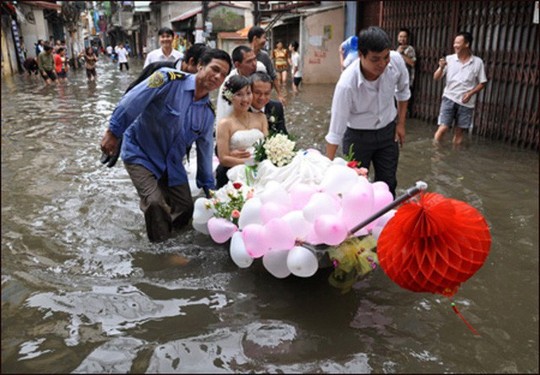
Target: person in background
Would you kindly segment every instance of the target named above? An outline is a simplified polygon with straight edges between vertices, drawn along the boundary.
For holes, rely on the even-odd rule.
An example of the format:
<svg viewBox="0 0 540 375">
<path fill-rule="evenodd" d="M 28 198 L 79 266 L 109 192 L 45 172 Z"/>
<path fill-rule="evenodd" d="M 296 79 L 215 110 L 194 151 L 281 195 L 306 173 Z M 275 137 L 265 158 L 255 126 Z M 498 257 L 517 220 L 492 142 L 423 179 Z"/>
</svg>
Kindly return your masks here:
<svg viewBox="0 0 540 375">
<path fill-rule="evenodd" d="M 282 89 L 286 89 L 287 79 L 287 74 L 289 66 L 288 59 L 289 61 L 289 55 L 287 49 L 285 49 L 283 44 L 281 41 L 277 41 L 276 47 L 272 52 L 272 57 L 279 82 Z"/>
<path fill-rule="evenodd" d="M 358 58 L 358 38 L 356 35 L 348 38 L 343 42 L 341 44 L 339 48 L 339 53 L 341 69 L 342 71 L 346 69 L 350 64 Z"/>
<path fill-rule="evenodd" d="M 265 30 L 259 26 L 252 26 L 248 32 L 248 39 L 249 43 L 255 54 L 258 61 L 262 62 L 266 68 L 266 71 L 270 76 L 274 82 L 274 89 L 276 92 L 279 101 L 285 105 L 286 105 L 286 101 L 284 96 L 282 94 L 281 86 L 277 75 L 273 65 L 270 57 L 267 52 L 263 50 L 267 42 Z"/>
<path fill-rule="evenodd" d="M 197 73 L 200 58 L 202 55 L 208 48 L 204 43 L 196 43 L 186 51 L 183 59 L 180 59 L 174 62 L 168 61 L 161 61 L 152 63 L 145 67 L 137 79 L 130 84 L 125 93 L 129 91 L 141 82 L 150 77 L 153 72 L 160 68 L 165 67 L 174 68 L 181 71 L 194 74 Z"/>
<path fill-rule="evenodd" d="M 48 45 L 43 46 L 44 51 L 40 53 L 37 59 L 39 70 L 42 77 L 45 81 L 47 85 L 51 84 L 51 83 L 56 81 L 57 78 L 55 70 L 55 66 L 54 59 L 52 53 L 53 48 Z"/>
<path fill-rule="evenodd" d="M 252 152 L 250 151 L 256 142 L 268 135 L 268 126 L 266 117 L 260 112 L 255 113 L 249 111 L 252 101 L 251 83 L 249 78 L 238 74 L 229 77 L 227 81 L 223 84 L 224 88 L 221 92 L 224 98 L 232 107 L 232 112 L 217 123 L 217 154 L 220 162 L 216 170 L 216 188 L 218 189 L 225 185 L 228 181 L 227 172 L 230 168 L 248 162 L 252 157 Z"/>
<path fill-rule="evenodd" d="M 398 53 L 390 50 L 392 45 L 387 33 L 379 27 L 370 27 L 361 31 L 358 36 L 359 60 L 351 64 L 343 71 L 337 84 L 333 95 L 329 131 L 325 138 L 327 143 L 326 154 L 332 161 L 340 143 L 345 154 L 351 149 L 353 160 L 359 162 L 361 167 L 369 169 L 372 162 L 375 170 L 375 181 L 382 181 L 386 183 L 394 197 L 397 184 L 396 174 L 399 156 L 399 146 L 404 144 L 405 136 L 405 124 L 408 100 L 410 96 L 409 77 L 404 61 Z M 395 103 L 397 99 L 397 110 Z"/>
<path fill-rule="evenodd" d="M 261 112 L 265 114 L 268 122 L 268 129 L 270 134 L 279 133 L 288 134 L 285 123 L 284 109 L 282 103 L 276 100 L 270 99 L 273 82 L 268 74 L 257 71 L 250 76 L 251 82 L 251 89 L 253 97 L 250 111 L 255 112 Z"/>
<path fill-rule="evenodd" d="M 122 43 L 120 43 L 115 51 L 118 59 L 119 67 L 120 71 L 122 71 L 123 66 L 125 66 L 127 71 L 128 69 L 129 71 L 128 57 L 129 53 L 128 52 Z"/>
<path fill-rule="evenodd" d="M 38 57 L 40 53 L 44 51 L 44 44 L 42 39 L 39 39 L 35 46 L 35 50 L 36 58 Z"/>
<path fill-rule="evenodd" d="M 104 154 L 114 156 L 121 142 L 121 157 L 140 198 L 140 207 L 144 214 L 148 238 L 152 242 L 161 242 L 171 237 L 173 229 L 180 229 L 189 223 L 193 213 L 193 202 L 185 168 L 182 162 L 189 146 L 195 142 L 197 146 L 197 186 L 205 190 L 208 196 L 209 190 L 215 187 L 212 165 L 214 146 L 213 134 L 215 117 L 211 105 L 209 94 L 220 86 L 231 69 L 230 56 L 224 50 L 210 49 L 201 56 L 197 74 L 185 74 L 170 68 L 161 68 L 150 77 L 125 94 L 111 116 L 110 124 L 101 141 L 101 149 Z"/>
<path fill-rule="evenodd" d="M 58 50 L 63 47 L 62 46 L 60 40 L 56 40 L 56 42 L 54 46 L 54 53 L 57 54 L 58 54 Z"/>
<path fill-rule="evenodd" d="M 173 48 L 173 44 L 174 34 L 173 30 L 167 27 L 162 27 L 158 32 L 159 42 L 161 47 L 148 53 L 145 60 L 144 67 L 148 66 L 151 63 L 161 61 L 171 61 L 173 62 L 183 57 L 183 54 Z"/>
<path fill-rule="evenodd" d="M 398 46 L 396 50 L 399 54 L 400 53 L 406 64 L 407 69 L 409 73 L 409 82 L 411 89 L 414 81 L 415 73 L 416 54 L 412 45 L 409 44 L 409 40 L 410 34 L 409 30 L 405 28 L 401 28 L 398 34 Z"/>
<path fill-rule="evenodd" d="M 300 55 L 298 52 L 299 45 L 297 41 L 292 41 L 289 46 L 290 56 L 291 73 L 293 78 L 292 86 L 293 94 L 299 93 L 299 86 L 302 80 L 302 72 L 300 66 L 301 61 L 300 59 Z"/>
<path fill-rule="evenodd" d="M 96 71 L 96 67 L 98 59 L 98 57 L 94 52 L 93 48 L 91 47 L 87 47 L 84 53 L 85 65 L 86 73 L 88 81 L 93 81 L 95 80 L 97 75 Z"/>
<path fill-rule="evenodd" d="M 113 48 L 110 44 L 108 45 L 107 45 L 106 49 L 106 53 L 108 57 L 112 59 L 113 49 Z"/>
<path fill-rule="evenodd" d="M 27 72 L 30 77 L 33 75 L 37 76 L 39 73 L 39 69 L 37 61 L 37 58 L 33 57 L 27 57 L 23 63 L 23 66 Z"/>
<path fill-rule="evenodd" d="M 57 77 L 59 82 L 64 82 L 67 78 L 67 71 L 68 69 L 67 60 L 65 57 L 65 49 L 61 47 L 59 47 L 56 54 L 54 54 L 55 69 Z"/>
<path fill-rule="evenodd" d="M 444 76 L 446 76 L 446 84 L 443 92 L 438 121 L 439 126 L 434 136 L 434 142 L 440 142 L 445 133 L 452 127 L 455 119 L 456 126 L 453 141 L 453 145 L 461 145 L 463 138 L 463 131 L 469 129 L 472 125 L 476 96 L 486 85 L 487 79 L 482 59 L 472 54 L 471 47 L 473 39 L 471 33 L 467 32 L 461 32 L 456 35 L 453 45 L 455 53 L 439 60 L 439 65 L 433 76 L 434 80 L 438 81 Z"/>
</svg>

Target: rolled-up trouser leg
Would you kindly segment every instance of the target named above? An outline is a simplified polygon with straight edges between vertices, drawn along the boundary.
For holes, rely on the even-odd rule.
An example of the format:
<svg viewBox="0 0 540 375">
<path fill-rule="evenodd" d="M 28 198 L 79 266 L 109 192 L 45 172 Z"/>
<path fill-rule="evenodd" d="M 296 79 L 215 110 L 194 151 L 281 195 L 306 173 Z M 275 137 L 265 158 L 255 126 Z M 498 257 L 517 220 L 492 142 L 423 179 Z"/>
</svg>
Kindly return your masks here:
<svg viewBox="0 0 540 375">
<path fill-rule="evenodd" d="M 170 214 L 172 222 L 172 226 L 177 229 L 179 229 L 188 224 L 193 215 L 194 207 L 193 199 L 191 194 L 191 190 L 188 183 L 170 187 L 163 187 L 163 191 L 165 192 L 166 201 L 171 208 L 171 212 Z"/>
<path fill-rule="evenodd" d="M 167 203 L 164 195 L 161 189 L 161 185 L 152 172 L 140 165 L 124 163 L 127 170 L 140 198 L 140 208 L 144 213 L 148 238 L 152 242 L 158 242 L 166 240 L 170 236 L 172 228 L 171 209 Z"/>
</svg>

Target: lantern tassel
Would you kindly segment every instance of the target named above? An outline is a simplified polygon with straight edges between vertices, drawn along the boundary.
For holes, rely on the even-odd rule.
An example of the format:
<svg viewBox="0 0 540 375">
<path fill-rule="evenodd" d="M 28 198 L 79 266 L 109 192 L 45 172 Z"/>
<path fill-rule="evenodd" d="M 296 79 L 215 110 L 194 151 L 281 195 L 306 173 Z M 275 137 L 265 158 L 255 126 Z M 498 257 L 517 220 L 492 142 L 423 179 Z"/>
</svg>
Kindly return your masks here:
<svg viewBox="0 0 540 375">
<path fill-rule="evenodd" d="M 454 302 L 453 303 L 452 301 L 451 306 L 453 310 L 462 320 L 473 334 L 480 336 L 480 335 L 477 330 L 473 327 L 472 326 L 459 311 L 456 306 Z"/>
</svg>

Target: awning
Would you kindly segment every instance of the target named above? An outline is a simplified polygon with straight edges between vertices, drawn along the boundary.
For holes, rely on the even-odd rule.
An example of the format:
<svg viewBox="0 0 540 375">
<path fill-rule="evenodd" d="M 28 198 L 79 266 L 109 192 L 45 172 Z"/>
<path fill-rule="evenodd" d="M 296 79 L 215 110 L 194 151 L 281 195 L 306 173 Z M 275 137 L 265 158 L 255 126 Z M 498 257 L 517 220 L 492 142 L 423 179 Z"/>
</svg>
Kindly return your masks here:
<svg viewBox="0 0 540 375">
<path fill-rule="evenodd" d="M 192 9 L 186 12 L 175 18 L 170 21 L 171 23 L 176 22 L 184 21 L 188 19 L 193 17 L 202 12 L 202 6 L 198 6 L 198 7 Z"/>
<path fill-rule="evenodd" d="M 24 4 L 41 8 L 45 9 L 58 10 L 56 11 L 61 10 L 61 5 L 54 3 L 46 1 L 19 1 Z"/>
<path fill-rule="evenodd" d="M 248 26 L 236 31 L 236 33 L 242 37 L 247 38 L 249 31 L 253 26 Z"/>
<path fill-rule="evenodd" d="M 238 32 L 219 32 L 218 35 L 218 39 L 238 40 L 246 40 L 247 38 L 247 36 L 240 35 Z"/>
</svg>

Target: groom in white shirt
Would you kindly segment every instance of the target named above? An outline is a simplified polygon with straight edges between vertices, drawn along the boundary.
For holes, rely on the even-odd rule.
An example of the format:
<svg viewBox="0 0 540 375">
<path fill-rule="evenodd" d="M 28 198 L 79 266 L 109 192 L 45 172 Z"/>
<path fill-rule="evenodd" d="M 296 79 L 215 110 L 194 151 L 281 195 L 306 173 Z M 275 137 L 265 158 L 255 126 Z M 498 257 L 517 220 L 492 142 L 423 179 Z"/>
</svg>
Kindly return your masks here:
<svg viewBox="0 0 540 375">
<path fill-rule="evenodd" d="M 370 27 L 361 31 L 358 36 L 359 54 L 360 59 L 346 68 L 341 75 L 334 92 L 329 130 L 325 138 L 327 143 L 326 152 L 330 159 L 334 158 L 340 143 L 344 154 L 348 153 L 351 146 L 354 160 L 360 162 L 360 166 L 369 169 L 372 162 L 375 172 L 375 181 L 385 181 L 394 197 L 397 184 L 396 176 L 399 154 L 399 146 L 402 146 L 405 139 L 405 121 L 408 102 L 410 95 L 408 71 L 400 54 L 391 50 L 392 46 L 390 39 L 385 31 L 377 27 Z M 397 109 L 395 104 L 397 98 Z"/>
</svg>

